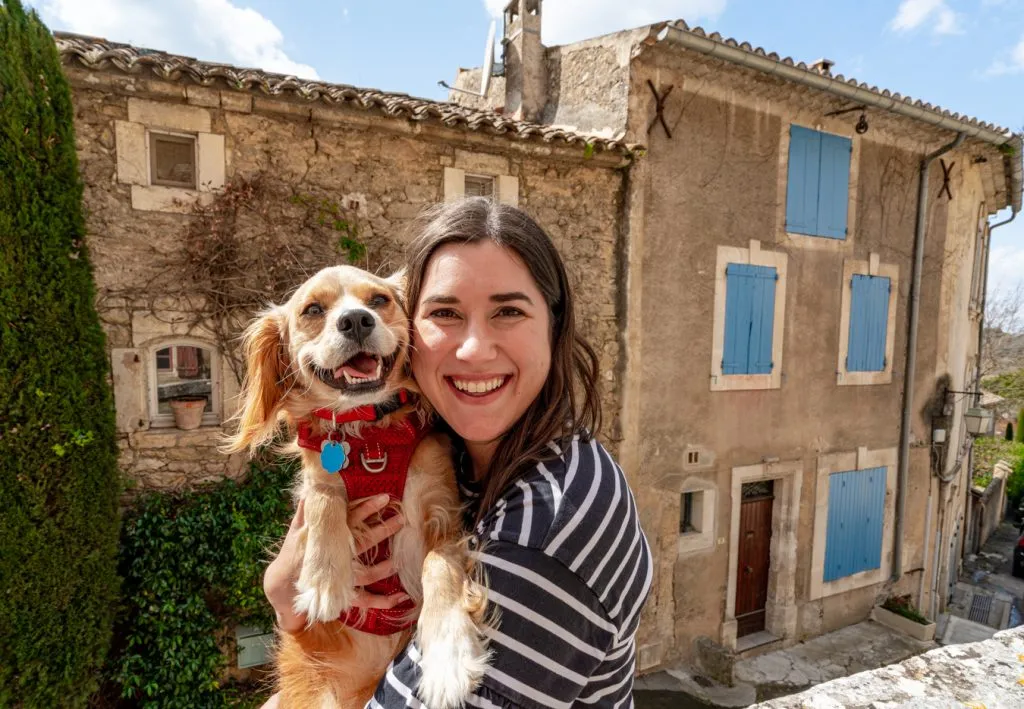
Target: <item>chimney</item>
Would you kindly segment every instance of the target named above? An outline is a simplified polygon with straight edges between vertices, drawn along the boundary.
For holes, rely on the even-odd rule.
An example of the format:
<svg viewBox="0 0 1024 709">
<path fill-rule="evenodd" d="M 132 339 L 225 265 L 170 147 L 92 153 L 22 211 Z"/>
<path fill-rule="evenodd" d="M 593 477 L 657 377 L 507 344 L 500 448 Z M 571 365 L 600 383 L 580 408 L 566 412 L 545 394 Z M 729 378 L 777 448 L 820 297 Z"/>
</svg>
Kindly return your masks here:
<svg viewBox="0 0 1024 709">
<path fill-rule="evenodd" d="M 541 43 L 542 0 L 511 0 L 505 10 L 504 34 L 505 114 L 520 120 L 539 122 L 546 103 L 547 75 L 545 49 Z"/>
</svg>

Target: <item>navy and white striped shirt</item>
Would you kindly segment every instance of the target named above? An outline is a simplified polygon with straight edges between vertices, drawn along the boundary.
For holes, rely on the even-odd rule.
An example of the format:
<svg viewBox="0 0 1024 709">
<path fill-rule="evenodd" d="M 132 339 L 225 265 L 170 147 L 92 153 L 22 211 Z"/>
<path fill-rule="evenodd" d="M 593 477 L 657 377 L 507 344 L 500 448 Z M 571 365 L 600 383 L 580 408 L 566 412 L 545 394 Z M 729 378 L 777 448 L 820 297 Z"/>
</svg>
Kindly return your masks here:
<svg viewBox="0 0 1024 709">
<path fill-rule="evenodd" d="M 621 470 L 599 443 L 574 438 L 564 450 L 552 444 L 556 457 L 537 465 L 509 489 L 475 528 L 483 551 L 478 555 L 487 573 L 490 601 L 500 612 L 498 627 L 488 632 L 493 657 L 478 690 L 467 701 L 467 706 L 566 709 L 570 707 L 631 707 L 635 662 L 635 637 L 641 609 L 650 590 L 653 567 L 647 541 L 640 527 L 637 507 Z M 413 643 L 394 660 L 368 706 L 372 709 L 424 706 L 416 698 L 419 652 Z M 463 493 L 472 501 L 476 493 L 463 484 Z"/>
</svg>

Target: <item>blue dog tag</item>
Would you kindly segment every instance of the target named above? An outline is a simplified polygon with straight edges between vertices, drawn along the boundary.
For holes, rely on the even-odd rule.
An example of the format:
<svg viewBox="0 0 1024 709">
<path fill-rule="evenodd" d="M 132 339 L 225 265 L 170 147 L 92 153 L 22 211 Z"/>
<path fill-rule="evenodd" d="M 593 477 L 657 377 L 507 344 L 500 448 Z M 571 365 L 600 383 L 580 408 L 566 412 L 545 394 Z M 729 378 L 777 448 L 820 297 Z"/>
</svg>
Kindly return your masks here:
<svg viewBox="0 0 1024 709">
<path fill-rule="evenodd" d="M 323 444 L 321 450 L 320 461 L 323 468 L 329 473 L 336 473 L 347 466 L 350 447 L 348 443 L 343 441 L 339 442 L 327 440 Z"/>
</svg>

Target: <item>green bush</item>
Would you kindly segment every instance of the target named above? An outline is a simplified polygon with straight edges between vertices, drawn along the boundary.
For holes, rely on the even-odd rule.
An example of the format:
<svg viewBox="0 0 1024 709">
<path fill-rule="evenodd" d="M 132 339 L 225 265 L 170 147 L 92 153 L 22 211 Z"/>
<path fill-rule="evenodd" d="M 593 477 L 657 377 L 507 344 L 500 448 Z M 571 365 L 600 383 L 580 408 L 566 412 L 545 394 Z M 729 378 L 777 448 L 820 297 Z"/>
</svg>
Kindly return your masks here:
<svg viewBox="0 0 1024 709">
<path fill-rule="evenodd" d="M 0 462 L 0 693 L 0 707 L 83 707 L 92 691 L 109 646 L 118 582 L 116 573 L 119 479 L 114 419 L 104 335 L 94 305 L 95 293 L 89 259 L 83 243 L 85 232 L 70 93 L 52 37 L 35 14 L 26 12 L 19 0 L 0 0 Z"/>
<path fill-rule="evenodd" d="M 1017 443 L 996 437 L 983 436 L 975 439 L 973 451 L 973 484 L 980 487 L 986 487 L 991 480 L 994 467 L 998 461 L 1003 460 L 1015 471 L 1024 459 L 1024 444 Z"/>
<path fill-rule="evenodd" d="M 124 592 L 117 632 L 120 648 L 112 663 L 113 679 L 121 695 L 144 707 L 186 707 L 190 709 L 228 706 L 230 695 L 220 690 L 218 679 L 225 666 L 225 657 L 216 640 L 223 629 L 238 624 L 272 627 L 272 611 L 264 596 L 261 581 L 270 549 L 284 537 L 291 515 L 290 489 L 295 473 L 294 465 L 282 464 L 263 468 L 253 465 L 244 484 L 227 481 L 209 490 L 178 494 L 152 494 L 142 499 L 124 521 L 120 557 Z"/>
</svg>

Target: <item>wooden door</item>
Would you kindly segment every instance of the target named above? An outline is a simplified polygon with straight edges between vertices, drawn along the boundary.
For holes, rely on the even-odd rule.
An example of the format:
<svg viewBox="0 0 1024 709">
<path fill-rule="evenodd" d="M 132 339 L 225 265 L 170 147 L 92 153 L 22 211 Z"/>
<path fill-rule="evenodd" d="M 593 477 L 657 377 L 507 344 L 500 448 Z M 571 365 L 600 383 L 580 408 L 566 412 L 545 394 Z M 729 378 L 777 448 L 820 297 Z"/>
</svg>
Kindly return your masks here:
<svg viewBox="0 0 1024 709">
<path fill-rule="evenodd" d="M 772 531 L 773 481 L 743 484 L 740 517 L 736 604 L 737 638 L 765 630 L 765 609 L 767 604 L 771 535 Z"/>
</svg>

